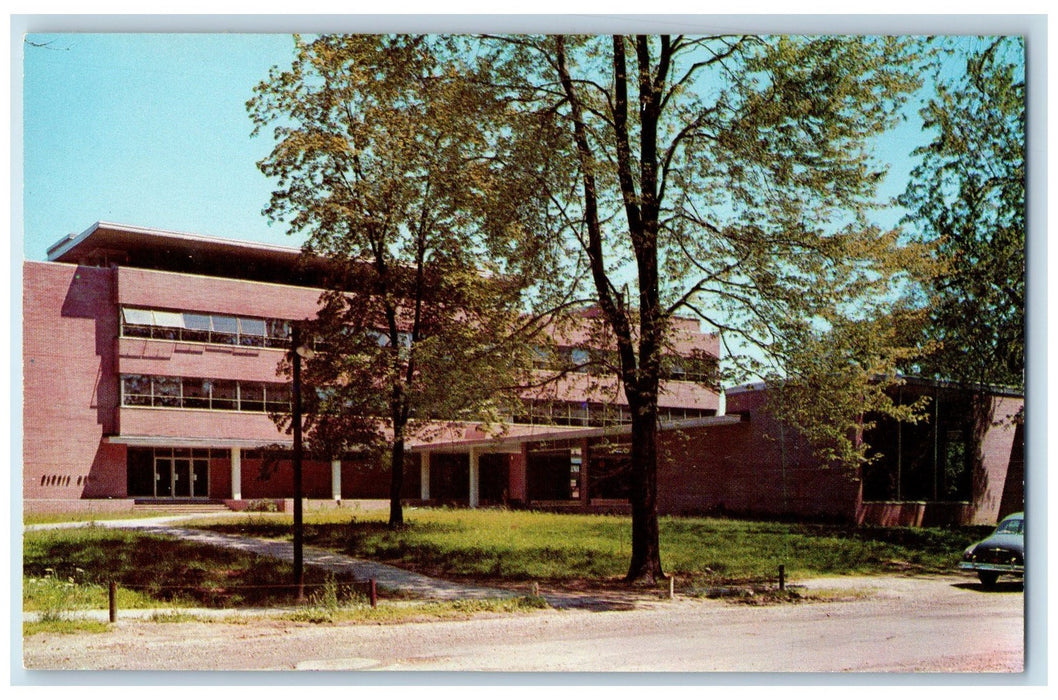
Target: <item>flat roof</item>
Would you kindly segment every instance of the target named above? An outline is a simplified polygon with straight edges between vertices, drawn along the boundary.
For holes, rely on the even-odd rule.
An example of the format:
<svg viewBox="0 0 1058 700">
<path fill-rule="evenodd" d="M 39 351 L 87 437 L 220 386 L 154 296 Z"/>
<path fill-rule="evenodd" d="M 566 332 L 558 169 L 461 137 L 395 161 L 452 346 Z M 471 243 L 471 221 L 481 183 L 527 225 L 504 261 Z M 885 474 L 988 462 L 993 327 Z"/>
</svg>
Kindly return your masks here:
<svg viewBox="0 0 1058 700">
<path fill-rule="evenodd" d="M 930 378 L 911 375 L 899 375 L 898 379 L 904 382 L 905 386 L 960 390 L 977 391 L 999 396 L 1024 397 L 1024 391 L 1016 387 L 975 383 L 963 383 L 953 380 Z M 743 393 L 763 391 L 767 389 L 767 382 L 759 381 L 725 388 L 724 392 L 729 395 L 735 395 Z"/>
<path fill-rule="evenodd" d="M 114 265 L 293 284 L 318 288 L 330 266 L 322 259 L 305 257 L 299 248 L 99 221 L 80 233 L 65 236 L 47 249 L 47 261 L 85 265 Z"/>
<path fill-rule="evenodd" d="M 523 443 L 590 439 L 631 435 L 631 423 L 613 426 L 576 428 L 556 426 L 533 426 L 540 431 L 532 430 L 526 433 L 468 440 L 456 440 L 420 443 L 409 447 L 408 451 L 413 453 L 432 452 L 465 452 L 475 448 L 485 452 L 519 452 Z M 741 415 L 726 415 L 661 422 L 660 431 L 704 428 L 736 424 L 745 420 Z"/>
</svg>

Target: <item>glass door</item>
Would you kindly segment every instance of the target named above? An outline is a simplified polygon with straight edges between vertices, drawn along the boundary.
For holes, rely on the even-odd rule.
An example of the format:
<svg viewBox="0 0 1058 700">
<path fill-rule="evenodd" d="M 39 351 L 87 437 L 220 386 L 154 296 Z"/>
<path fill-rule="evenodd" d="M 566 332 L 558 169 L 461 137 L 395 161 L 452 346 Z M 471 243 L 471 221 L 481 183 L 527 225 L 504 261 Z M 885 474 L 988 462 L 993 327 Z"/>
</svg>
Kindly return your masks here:
<svg viewBox="0 0 1058 700">
<path fill-rule="evenodd" d="M 196 458 L 192 460 L 191 469 L 191 488 L 192 496 L 198 498 L 206 498 L 209 494 L 209 459 Z"/>
<path fill-rule="evenodd" d="M 191 460 L 184 458 L 178 458 L 173 461 L 173 498 L 189 498 L 193 495 L 192 491 L 191 468 Z"/>
<path fill-rule="evenodd" d="M 156 457 L 155 462 L 155 496 L 159 498 L 169 498 L 173 496 L 173 490 L 172 467 L 173 460 L 169 458 Z"/>
<path fill-rule="evenodd" d="M 207 498 L 209 491 L 209 459 L 205 457 L 187 457 L 183 456 L 173 457 L 171 452 L 165 456 L 156 456 L 154 462 L 155 498 Z"/>
</svg>

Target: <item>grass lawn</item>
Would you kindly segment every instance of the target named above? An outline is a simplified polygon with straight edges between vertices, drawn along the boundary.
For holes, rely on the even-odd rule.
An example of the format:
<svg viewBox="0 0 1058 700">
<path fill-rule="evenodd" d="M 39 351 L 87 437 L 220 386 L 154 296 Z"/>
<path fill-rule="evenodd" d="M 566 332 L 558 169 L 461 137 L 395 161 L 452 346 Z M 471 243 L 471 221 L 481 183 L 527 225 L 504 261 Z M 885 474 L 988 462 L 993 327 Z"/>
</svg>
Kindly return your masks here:
<svg viewBox="0 0 1058 700">
<path fill-rule="evenodd" d="M 107 608 L 109 581 L 118 582 L 118 609 L 187 606 L 219 607 L 280 606 L 294 604 L 292 565 L 244 552 L 201 545 L 170 538 L 95 526 L 86 526 L 70 529 L 27 531 L 23 539 L 23 604 L 25 610 L 39 612 L 46 617 L 61 617 L 64 610 Z M 306 592 L 310 594 L 330 586 L 341 600 L 360 596 L 360 584 L 354 586 L 352 579 L 338 579 L 312 568 L 305 568 Z"/>
<path fill-rule="evenodd" d="M 130 508 L 124 509 L 101 511 L 57 512 L 23 513 L 23 524 L 32 525 L 71 522 L 78 522 L 89 523 L 103 521 L 144 518 L 144 512 Z"/>
<path fill-rule="evenodd" d="M 406 528 L 392 532 L 385 526 L 386 513 L 316 513 L 305 516 L 305 544 L 451 578 L 520 581 L 617 580 L 625 574 L 630 556 L 630 518 L 617 516 L 564 515 L 522 511 L 490 510 L 406 509 Z M 686 581 L 714 584 L 775 579 L 781 563 L 790 578 L 840 574 L 865 574 L 897 571 L 952 572 L 964 547 L 990 528 L 959 529 L 852 527 L 774 523 L 708 518 L 662 518 L 660 522 L 662 562 L 666 572 Z M 256 515 L 243 520 L 200 522 L 201 526 L 223 532 L 282 538 L 290 536 L 290 516 Z"/>
<path fill-rule="evenodd" d="M 630 518 L 497 510 L 406 509 L 407 526 L 394 532 L 386 527 L 385 513 L 331 512 L 306 514 L 305 544 L 444 577 L 490 583 L 534 581 L 560 586 L 603 586 L 620 581 L 630 558 Z M 42 621 L 26 625 L 26 632 L 96 629 L 95 623 L 69 619 L 68 612 L 79 609 L 106 609 L 109 581 L 118 581 L 118 608 L 287 606 L 294 604 L 291 565 L 237 550 L 222 549 L 159 536 L 88 525 L 72 529 L 27 531 L 23 538 L 23 609 L 40 613 Z M 661 518 L 662 563 L 686 594 L 704 594 L 710 587 L 775 582 L 779 565 L 785 565 L 788 580 L 833 574 L 902 572 L 921 573 L 952 572 L 963 548 L 989 531 L 990 527 L 953 529 L 853 527 L 756 522 L 713 518 Z M 361 584 L 306 567 L 306 588 L 311 604 L 291 614 L 293 620 L 305 622 L 379 622 L 458 617 L 490 612 L 515 612 L 536 607 L 543 602 L 529 597 L 508 601 L 405 604 L 389 610 L 367 608 Z M 289 538 L 291 533 L 290 515 L 251 514 L 241 518 L 199 519 L 187 525 L 260 537 Z"/>
<path fill-rule="evenodd" d="M 25 532 L 23 542 L 23 610 L 38 613 L 39 619 L 23 624 L 23 635 L 46 633 L 105 633 L 109 628 L 106 622 L 77 618 L 74 611 L 107 609 L 109 581 L 118 581 L 117 610 L 162 608 L 174 610 L 149 617 L 150 622 L 208 621 L 182 609 L 199 606 L 228 608 L 294 606 L 292 566 L 269 558 L 137 532 L 86 526 L 74 528 Z M 547 606 L 543 599 L 528 596 L 495 600 L 405 602 L 371 608 L 360 582 L 342 579 L 307 566 L 305 576 L 308 603 L 281 616 L 294 622 L 387 624 L 403 622 L 469 618 L 481 614 L 512 614 Z"/>
</svg>

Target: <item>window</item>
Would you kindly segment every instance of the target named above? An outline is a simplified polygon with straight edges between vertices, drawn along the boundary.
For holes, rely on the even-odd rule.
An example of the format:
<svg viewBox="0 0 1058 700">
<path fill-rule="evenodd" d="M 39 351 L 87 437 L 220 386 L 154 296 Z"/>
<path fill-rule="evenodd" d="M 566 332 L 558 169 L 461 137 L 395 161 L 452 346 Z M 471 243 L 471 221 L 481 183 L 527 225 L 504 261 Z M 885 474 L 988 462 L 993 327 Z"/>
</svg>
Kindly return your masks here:
<svg viewBox="0 0 1058 700">
<path fill-rule="evenodd" d="M 182 383 L 180 379 L 168 377 L 153 377 L 153 405 L 167 407 L 181 407 Z"/>
<path fill-rule="evenodd" d="M 183 381 L 183 407 L 188 408 L 210 408 L 210 381 L 201 379 L 184 378 Z"/>
<path fill-rule="evenodd" d="M 127 337 L 136 337 L 151 338 L 153 323 L 153 313 L 147 310 L 126 308 L 122 310 L 122 334 Z"/>
<path fill-rule="evenodd" d="M 212 327 L 211 342 L 215 343 L 235 345 L 238 344 L 238 333 L 239 331 L 238 318 L 229 316 L 212 315 Z"/>
<path fill-rule="evenodd" d="M 264 343 L 265 329 L 266 325 L 264 319 L 239 318 L 239 344 L 244 346 L 263 347 Z"/>
<path fill-rule="evenodd" d="M 290 325 L 287 320 L 229 316 L 230 315 L 143 309 L 122 307 L 122 337 L 148 338 L 189 342 L 212 343 L 253 347 L 285 348 L 289 345 Z"/>
<path fill-rule="evenodd" d="M 290 327 L 289 321 L 270 319 L 265 321 L 266 327 L 266 336 L 265 343 L 267 347 L 276 347 L 285 348 L 289 345 Z"/>
<path fill-rule="evenodd" d="M 291 408 L 291 390 L 289 385 L 283 384 L 264 384 L 265 396 L 265 406 L 267 411 L 272 412 L 288 412 Z"/>
<path fill-rule="evenodd" d="M 290 407 L 290 386 L 282 383 L 242 382 L 233 380 L 133 375 L 122 375 L 121 380 L 121 405 L 133 407 L 144 406 L 254 412 L 276 411 L 285 413 Z"/>
<path fill-rule="evenodd" d="M 138 375 L 126 375 L 122 377 L 122 401 L 123 405 L 132 406 L 148 406 L 152 405 L 152 398 L 151 378 Z"/>
<path fill-rule="evenodd" d="M 215 410 L 238 410 L 238 383 L 233 380 L 212 380 L 212 397 L 211 408 Z"/>
<path fill-rule="evenodd" d="M 571 361 L 577 372 L 588 372 L 589 370 L 588 364 L 590 361 L 590 354 L 587 349 L 579 348 L 573 348 L 571 351 Z"/>
<path fill-rule="evenodd" d="M 191 342 L 210 342 L 211 319 L 209 315 L 190 313 L 183 313 L 184 327 L 183 340 Z"/>
<path fill-rule="evenodd" d="M 251 382 L 239 382 L 239 402 L 240 410 L 245 411 L 265 411 L 265 392 L 263 383 Z"/>
</svg>

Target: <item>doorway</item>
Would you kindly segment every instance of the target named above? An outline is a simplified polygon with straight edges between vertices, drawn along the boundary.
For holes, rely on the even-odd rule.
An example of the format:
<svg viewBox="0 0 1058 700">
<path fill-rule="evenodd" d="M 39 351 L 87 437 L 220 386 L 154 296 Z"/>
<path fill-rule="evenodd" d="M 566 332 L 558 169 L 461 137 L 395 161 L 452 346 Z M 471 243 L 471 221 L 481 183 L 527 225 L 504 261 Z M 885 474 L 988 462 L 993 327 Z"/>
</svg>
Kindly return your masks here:
<svg viewBox="0 0 1058 700">
<path fill-rule="evenodd" d="M 209 458 L 179 453 L 190 453 L 190 450 L 174 450 L 169 455 L 160 450 L 155 453 L 154 465 L 155 497 L 183 499 L 207 498 L 209 493 Z"/>
</svg>

